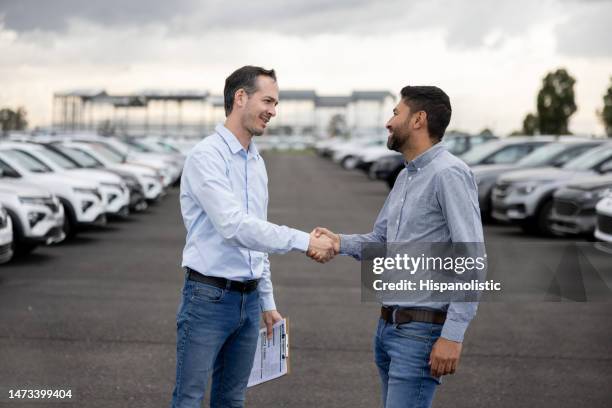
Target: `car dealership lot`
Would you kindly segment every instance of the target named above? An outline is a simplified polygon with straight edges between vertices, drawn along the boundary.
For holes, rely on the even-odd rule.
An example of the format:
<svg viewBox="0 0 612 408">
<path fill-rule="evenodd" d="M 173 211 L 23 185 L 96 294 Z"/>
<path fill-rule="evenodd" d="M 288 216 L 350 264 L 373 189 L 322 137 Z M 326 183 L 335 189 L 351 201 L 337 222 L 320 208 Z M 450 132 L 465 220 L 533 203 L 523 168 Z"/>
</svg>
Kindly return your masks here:
<svg viewBox="0 0 612 408">
<path fill-rule="evenodd" d="M 0 268 L 0 407 L 54 406 L 51 402 L 37 403 L 7 400 L 8 388 L 72 389 L 74 407 L 168 407 L 175 369 L 175 317 L 183 278 L 179 265 L 185 230 L 178 209 L 178 189 L 170 189 L 164 200 L 125 220 L 94 228 L 59 246 L 42 247 L 26 258 Z M 612 310 L 609 303 L 519 302 L 511 303 L 483 303 L 468 332 L 458 374 L 445 379 L 436 396 L 434 406 L 475 407 L 543 407 L 610 406 L 609 385 L 612 381 Z M 270 257 L 278 310 L 291 319 L 291 375 L 248 390 L 247 405 L 253 407 L 371 407 L 379 405 L 379 384 L 370 346 L 378 312 L 377 305 L 360 303 L 359 263 L 341 256 L 327 265 L 318 265 L 299 253 Z M 307 230 L 320 224 L 338 232 L 368 232 L 389 190 L 383 183 L 372 182 L 357 172 L 349 172 L 331 162 L 309 154 L 266 154 L 270 186 L 269 220 Z M 492 225 L 485 228 L 487 242 L 521 242 L 540 239 L 521 234 L 518 228 Z"/>
</svg>

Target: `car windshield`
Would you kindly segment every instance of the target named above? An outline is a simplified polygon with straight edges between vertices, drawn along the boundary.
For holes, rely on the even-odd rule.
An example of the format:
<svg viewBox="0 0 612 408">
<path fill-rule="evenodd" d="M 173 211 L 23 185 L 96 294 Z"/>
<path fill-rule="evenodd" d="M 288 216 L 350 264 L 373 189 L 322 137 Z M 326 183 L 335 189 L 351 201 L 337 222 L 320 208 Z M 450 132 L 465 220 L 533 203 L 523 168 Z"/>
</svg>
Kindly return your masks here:
<svg viewBox="0 0 612 408">
<path fill-rule="evenodd" d="M 7 150 L 3 150 L 3 153 L 10 159 L 16 162 L 28 171 L 35 173 L 51 173 L 52 169 L 50 168 L 41 161 L 30 154 L 19 150 L 9 149 Z"/>
<path fill-rule="evenodd" d="M 518 165 L 531 166 L 540 166 L 548 164 L 558 156 L 558 154 L 562 153 L 564 150 L 572 148 L 574 146 L 564 143 L 554 143 L 542 147 L 535 150 L 517 162 Z"/>
<path fill-rule="evenodd" d="M 111 162 L 116 163 L 123 163 L 124 161 L 123 157 L 119 154 L 113 150 L 102 144 L 92 143 L 90 145 L 96 153 L 100 154 L 103 158 Z"/>
<path fill-rule="evenodd" d="M 58 165 L 64 169 L 75 169 L 79 167 L 72 161 L 66 158 L 60 154 L 54 151 L 49 149 L 44 148 L 40 149 L 40 153 L 45 157 L 54 163 Z"/>
<path fill-rule="evenodd" d="M 473 165 L 478 163 L 502 147 L 507 145 L 505 143 L 501 143 L 491 142 L 492 143 L 487 143 L 476 146 L 467 152 L 460 157 L 469 165 Z"/>
<path fill-rule="evenodd" d="M 586 152 L 572 160 L 566 163 L 563 168 L 571 170 L 591 170 L 601 162 L 606 159 L 612 156 L 612 145 L 608 144 L 599 148 L 594 149 Z"/>
<path fill-rule="evenodd" d="M 55 145 L 54 147 L 74 161 L 80 166 L 86 168 L 97 168 L 104 167 L 102 163 L 92 156 L 78 149 L 75 149 L 60 145 Z"/>
<path fill-rule="evenodd" d="M 146 153 L 151 152 L 151 149 L 150 149 L 139 142 L 135 141 L 131 140 L 133 141 L 128 141 L 126 142 L 130 147 L 131 148 L 139 152 Z"/>
</svg>

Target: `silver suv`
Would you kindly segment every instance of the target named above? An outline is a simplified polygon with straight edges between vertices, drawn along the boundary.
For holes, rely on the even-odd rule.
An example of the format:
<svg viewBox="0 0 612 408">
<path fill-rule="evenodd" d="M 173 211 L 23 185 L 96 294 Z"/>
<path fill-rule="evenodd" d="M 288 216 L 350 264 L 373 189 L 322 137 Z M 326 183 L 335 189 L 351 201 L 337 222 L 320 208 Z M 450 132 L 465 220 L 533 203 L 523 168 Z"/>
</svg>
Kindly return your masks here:
<svg viewBox="0 0 612 408">
<path fill-rule="evenodd" d="M 518 224 L 527 232 L 548 235 L 553 232 L 550 227 L 550 217 L 553 205 L 552 197 L 556 190 L 580 179 L 593 176 L 612 172 L 612 142 L 607 142 L 599 147 L 586 152 L 565 164 L 562 168 L 548 167 L 544 168 L 515 171 L 500 176 L 492 192 L 493 217 L 499 220 Z"/>
</svg>

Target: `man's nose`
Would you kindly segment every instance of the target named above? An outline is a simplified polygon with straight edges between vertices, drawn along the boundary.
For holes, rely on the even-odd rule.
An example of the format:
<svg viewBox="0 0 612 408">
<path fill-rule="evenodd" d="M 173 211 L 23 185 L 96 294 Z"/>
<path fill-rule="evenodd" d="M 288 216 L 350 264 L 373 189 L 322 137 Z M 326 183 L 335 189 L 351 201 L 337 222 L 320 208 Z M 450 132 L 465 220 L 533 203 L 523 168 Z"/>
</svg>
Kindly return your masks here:
<svg viewBox="0 0 612 408">
<path fill-rule="evenodd" d="M 276 116 L 276 107 L 274 106 L 269 109 L 268 110 L 269 115 L 273 117 Z"/>
</svg>

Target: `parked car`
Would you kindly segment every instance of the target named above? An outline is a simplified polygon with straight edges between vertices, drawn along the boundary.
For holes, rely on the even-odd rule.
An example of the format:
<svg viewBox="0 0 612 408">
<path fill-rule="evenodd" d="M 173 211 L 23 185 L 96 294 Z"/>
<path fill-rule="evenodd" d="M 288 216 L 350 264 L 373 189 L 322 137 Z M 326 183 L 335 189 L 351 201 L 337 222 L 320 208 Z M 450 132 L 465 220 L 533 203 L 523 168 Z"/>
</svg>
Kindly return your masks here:
<svg viewBox="0 0 612 408">
<path fill-rule="evenodd" d="M 550 218 L 551 222 L 551 229 L 558 234 L 571 235 L 584 235 L 592 237 L 595 229 L 596 219 L 596 212 L 595 208 L 598 202 L 612 192 L 612 175 L 603 175 L 584 179 L 569 184 L 565 187 L 559 189 L 553 195 L 553 201 L 552 210 Z"/>
<path fill-rule="evenodd" d="M 86 169 L 80 168 L 71 161 L 66 158 L 52 149 L 46 148 L 43 144 L 29 143 L 9 143 L 4 144 L 33 157 L 39 160 L 49 167 L 53 172 L 95 183 L 102 196 L 102 201 L 105 207 L 105 211 L 107 215 L 124 217 L 129 214 L 129 191 L 126 185 L 121 178 L 117 175 L 104 170 L 96 169 Z"/>
<path fill-rule="evenodd" d="M 604 198 L 596 205 L 596 209 L 597 219 L 596 224 L 595 237 L 600 240 L 607 242 L 612 242 L 612 194 L 610 194 Z"/>
<path fill-rule="evenodd" d="M 461 156 L 475 147 L 491 141 L 499 140 L 499 138 L 491 134 L 487 134 L 473 135 L 456 132 L 448 132 L 443 136 L 442 142 L 448 151 L 457 156 Z"/>
<path fill-rule="evenodd" d="M 64 210 L 58 198 L 48 191 L 30 183 L 25 182 L 19 179 L 9 178 L 4 175 L 0 179 L 0 201 L 9 218 L 12 228 L 12 241 L 9 253 L 20 255 L 27 254 L 40 245 L 46 245 L 60 242 L 66 238 L 63 231 L 64 219 Z M 8 257 L 7 249 L 3 247 L 1 252 Z"/>
<path fill-rule="evenodd" d="M 0 167 L 2 167 L 4 177 L 11 177 L 20 179 L 50 191 L 58 197 L 64 209 L 65 215 L 63 229 L 65 234 L 69 237 L 75 234 L 80 227 L 90 224 L 106 224 L 105 207 L 102 201 L 102 196 L 95 183 L 55 173 L 49 167 L 39 160 L 20 151 L 0 144 Z"/>
<path fill-rule="evenodd" d="M 561 168 L 550 167 L 515 171 L 500 175 L 492 193 L 493 217 L 499 220 L 519 224 L 525 232 L 537 233 L 547 235 L 553 232 L 550 226 L 550 217 L 553 205 L 552 197 L 556 190 L 580 179 L 600 174 L 612 173 L 612 142 L 609 142 L 588 151 L 568 162 Z"/>
<path fill-rule="evenodd" d="M 482 214 L 485 219 L 489 217 L 492 208 L 491 201 L 491 193 L 499 175 L 515 170 L 530 168 L 546 167 L 551 166 L 556 167 L 560 167 L 570 160 L 588 150 L 596 147 L 602 144 L 602 141 L 588 140 L 568 140 L 550 143 L 536 149 L 515 163 L 491 165 L 477 165 L 472 167 L 472 171 L 475 177 L 478 187 L 480 209 Z"/>
<path fill-rule="evenodd" d="M 148 206 L 144 192 L 143 187 L 132 173 L 124 170 L 112 169 L 104 167 L 103 163 L 97 160 L 92 156 L 82 151 L 65 146 L 60 143 L 45 144 L 45 147 L 52 150 L 61 155 L 78 167 L 82 169 L 97 169 L 106 171 L 115 174 L 120 177 L 126 185 L 129 191 L 129 209 L 136 212 L 145 210 Z"/>
<path fill-rule="evenodd" d="M 477 146 L 460 156 L 469 166 L 484 165 L 494 165 L 515 163 L 536 149 L 555 140 L 554 137 L 509 137 L 504 139 L 493 141 Z"/>
<path fill-rule="evenodd" d="M 364 149 L 372 147 L 379 147 L 386 146 L 386 138 L 362 138 L 358 139 L 351 139 L 351 141 L 336 147 L 332 155 L 332 160 L 337 163 L 341 164 L 345 169 L 351 169 L 355 167 L 358 161 L 358 156 Z"/>
<path fill-rule="evenodd" d="M 6 263 L 10 261 L 13 256 L 13 232 L 12 221 L 7 212 L 5 208 L 0 204 L 0 264 Z"/>
<path fill-rule="evenodd" d="M 128 172 L 137 178 L 144 192 L 145 198 L 150 202 L 156 201 L 165 194 L 162 182 L 162 176 L 155 169 L 143 165 L 126 163 L 106 149 L 94 144 L 74 142 L 64 142 L 61 145 L 77 150 L 94 159 L 108 169 Z"/>
<path fill-rule="evenodd" d="M 82 143 L 92 144 L 100 151 L 104 150 L 106 155 L 110 157 L 114 156 L 114 160 L 121 163 L 145 165 L 158 171 L 162 176 L 162 181 L 164 188 L 176 182 L 181 176 L 184 159 L 178 158 L 174 155 L 170 155 L 163 153 L 145 152 L 141 150 L 137 152 L 133 146 L 131 149 L 129 145 L 117 139 L 90 135 L 75 135 L 70 137 L 71 141 Z"/>
</svg>

